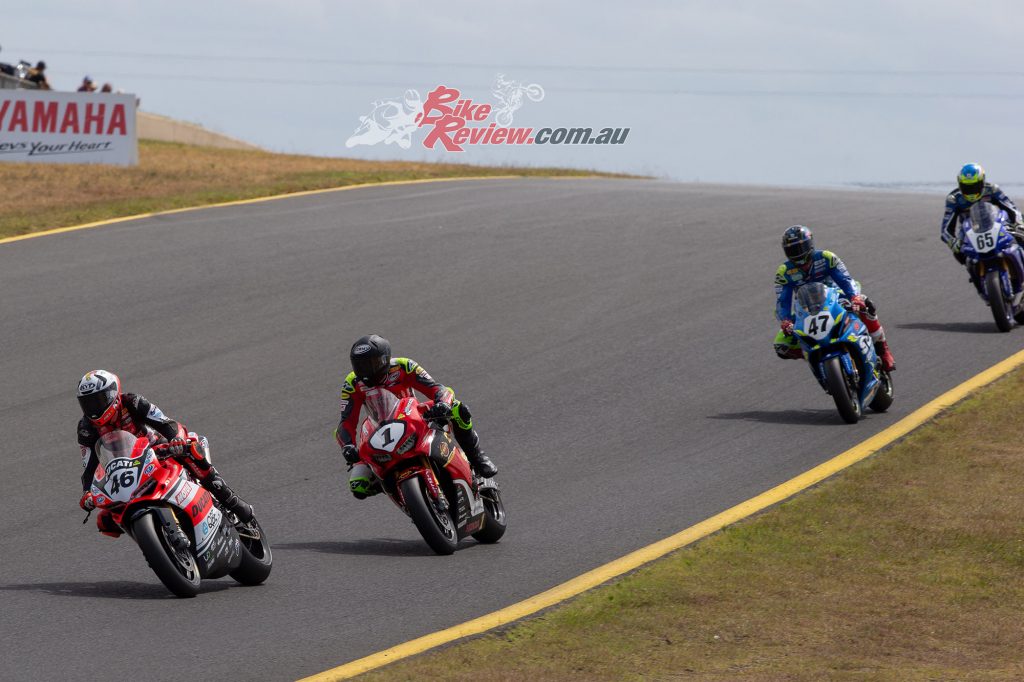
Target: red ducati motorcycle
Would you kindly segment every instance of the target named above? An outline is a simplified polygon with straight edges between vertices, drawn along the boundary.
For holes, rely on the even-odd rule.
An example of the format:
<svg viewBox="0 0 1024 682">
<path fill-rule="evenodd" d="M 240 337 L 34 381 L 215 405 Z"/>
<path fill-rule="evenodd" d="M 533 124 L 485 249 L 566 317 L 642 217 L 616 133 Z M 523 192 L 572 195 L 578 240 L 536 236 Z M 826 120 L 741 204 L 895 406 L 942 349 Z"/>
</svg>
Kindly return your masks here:
<svg viewBox="0 0 1024 682">
<path fill-rule="evenodd" d="M 465 455 L 454 439 L 447 422 L 426 419 L 423 414 L 433 402 L 420 403 L 414 396 L 400 399 L 384 388 L 373 388 L 366 393 L 367 416 L 360 425 L 357 442 L 360 459 L 369 466 L 392 501 L 409 516 L 428 545 L 438 554 L 452 554 L 461 539 L 469 535 L 481 543 L 496 543 L 506 531 L 506 517 L 498 486 L 494 480 L 475 476 Z"/>
<path fill-rule="evenodd" d="M 255 518 L 243 525 L 231 514 L 224 512 L 208 491 L 203 488 L 182 465 L 172 459 L 159 457 L 150 440 L 119 430 L 102 435 L 95 447 L 98 462 L 91 488 L 97 508 L 109 510 L 113 519 L 140 547 L 149 565 L 164 585 L 178 597 L 192 597 L 197 595 L 202 578 L 217 578 L 228 575 L 246 586 L 262 583 L 271 572 L 272 554 L 265 534 Z"/>
</svg>

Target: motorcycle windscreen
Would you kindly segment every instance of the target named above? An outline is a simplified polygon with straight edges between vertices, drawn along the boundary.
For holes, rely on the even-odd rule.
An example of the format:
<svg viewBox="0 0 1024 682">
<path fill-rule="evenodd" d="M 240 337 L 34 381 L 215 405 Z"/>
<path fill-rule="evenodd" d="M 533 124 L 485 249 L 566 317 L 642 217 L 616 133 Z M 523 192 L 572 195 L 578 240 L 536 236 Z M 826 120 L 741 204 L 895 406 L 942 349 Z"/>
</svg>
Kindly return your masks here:
<svg viewBox="0 0 1024 682">
<path fill-rule="evenodd" d="M 399 399 L 391 391 L 379 387 L 375 387 L 368 390 L 365 397 L 364 405 L 371 420 L 378 424 L 393 418 L 399 404 Z"/>
<path fill-rule="evenodd" d="M 824 304 L 826 297 L 826 287 L 820 282 L 814 282 L 805 285 L 799 288 L 797 294 L 797 300 L 800 306 L 804 308 L 809 314 L 814 315 L 820 312 Z"/>
<path fill-rule="evenodd" d="M 996 206 L 987 202 L 980 201 L 973 204 L 969 211 L 969 218 L 971 223 L 971 227 L 974 232 L 981 233 L 988 232 L 999 225 L 1002 211 Z"/>
<path fill-rule="evenodd" d="M 134 435 L 126 431 L 116 430 L 102 435 L 95 445 L 95 451 L 100 465 L 106 467 L 111 460 L 119 458 L 131 458 L 141 455 L 148 445 L 148 440 L 140 440 Z"/>
</svg>

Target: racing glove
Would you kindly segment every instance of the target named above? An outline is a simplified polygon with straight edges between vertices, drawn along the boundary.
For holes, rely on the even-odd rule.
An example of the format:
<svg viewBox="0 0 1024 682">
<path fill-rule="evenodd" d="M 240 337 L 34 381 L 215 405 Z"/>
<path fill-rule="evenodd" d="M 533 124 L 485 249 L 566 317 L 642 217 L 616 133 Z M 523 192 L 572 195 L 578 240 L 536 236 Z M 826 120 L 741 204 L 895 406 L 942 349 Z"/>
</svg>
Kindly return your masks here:
<svg viewBox="0 0 1024 682">
<path fill-rule="evenodd" d="M 783 333 L 787 336 L 792 336 L 793 333 L 794 323 L 792 320 L 786 319 L 781 321 L 780 326 Z"/>
<path fill-rule="evenodd" d="M 342 446 L 342 455 L 347 463 L 353 465 L 359 463 L 360 461 L 357 448 L 351 444 Z"/>
<path fill-rule="evenodd" d="M 182 438 L 174 438 L 167 443 L 165 451 L 168 456 L 175 457 L 180 457 L 185 454 L 188 447 L 188 441 Z"/>
<path fill-rule="evenodd" d="M 850 298 L 850 309 L 852 312 L 859 313 L 867 309 L 865 296 L 859 294 Z"/>
<path fill-rule="evenodd" d="M 425 417 L 430 420 L 437 420 L 441 421 L 450 419 L 452 414 L 452 410 L 451 406 L 443 402 L 436 402 L 423 413 Z"/>
<path fill-rule="evenodd" d="M 84 511 L 89 512 L 93 511 L 96 506 L 95 501 L 91 492 L 92 491 L 86 491 L 82 496 L 80 500 L 80 506 Z"/>
</svg>

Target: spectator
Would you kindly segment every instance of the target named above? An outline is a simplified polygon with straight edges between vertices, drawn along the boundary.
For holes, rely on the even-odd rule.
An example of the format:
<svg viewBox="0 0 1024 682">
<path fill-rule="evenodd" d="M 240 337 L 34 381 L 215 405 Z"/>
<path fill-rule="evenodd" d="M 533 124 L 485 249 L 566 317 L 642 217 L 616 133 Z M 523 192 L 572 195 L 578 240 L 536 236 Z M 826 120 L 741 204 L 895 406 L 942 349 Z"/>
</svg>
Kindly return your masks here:
<svg viewBox="0 0 1024 682">
<path fill-rule="evenodd" d="M 90 76 L 86 75 L 77 90 L 79 92 L 96 92 L 96 87 Z"/>
<path fill-rule="evenodd" d="M 100 92 L 105 93 L 113 93 L 113 88 L 111 84 L 109 83 L 104 83 L 100 91 Z"/>
<path fill-rule="evenodd" d="M 50 90 L 51 88 L 45 75 L 46 63 L 40 60 L 35 67 L 29 70 L 26 80 L 35 83 L 40 90 Z"/>
</svg>

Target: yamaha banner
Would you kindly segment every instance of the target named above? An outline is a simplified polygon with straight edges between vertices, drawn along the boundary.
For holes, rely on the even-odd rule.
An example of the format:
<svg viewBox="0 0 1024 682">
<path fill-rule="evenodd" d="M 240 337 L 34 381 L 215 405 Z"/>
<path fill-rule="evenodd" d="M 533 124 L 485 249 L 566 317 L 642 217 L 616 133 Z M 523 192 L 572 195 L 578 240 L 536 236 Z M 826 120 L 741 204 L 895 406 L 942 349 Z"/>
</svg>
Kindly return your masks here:
<svg viewBox="0 0 1024 682">
<path fill-rule="evenodd" d="M 0 90 L 0 161 L 67 163 L 93 163 L 136 166 L 138 160 L 136 121 L 136 97 L 130 94 L 20 90 Z"/>
</svg>

